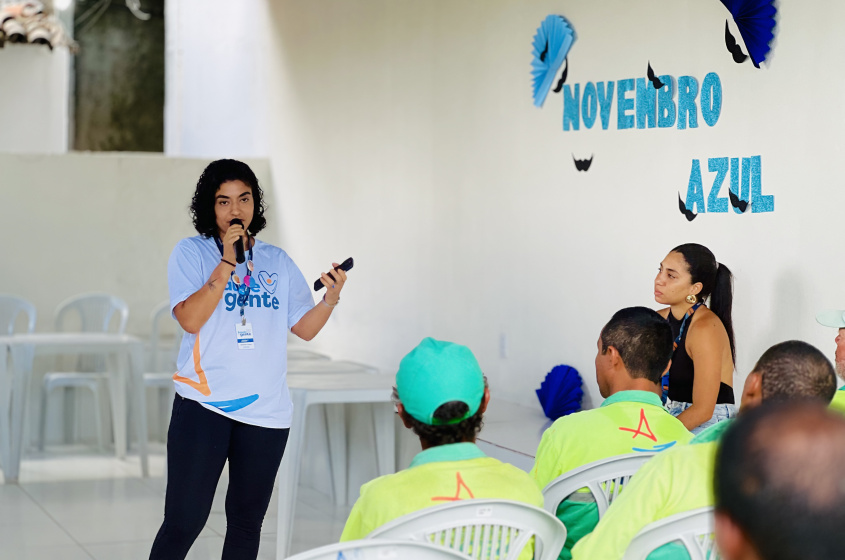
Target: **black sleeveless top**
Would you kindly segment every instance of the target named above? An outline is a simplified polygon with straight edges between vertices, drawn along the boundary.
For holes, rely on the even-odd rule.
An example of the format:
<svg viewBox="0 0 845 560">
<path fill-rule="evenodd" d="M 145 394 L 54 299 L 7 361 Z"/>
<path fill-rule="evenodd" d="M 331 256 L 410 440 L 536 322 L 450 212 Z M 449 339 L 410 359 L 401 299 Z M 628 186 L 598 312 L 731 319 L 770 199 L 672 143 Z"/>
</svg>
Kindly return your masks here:
<svg viewBox="0 0 845 560">
<path fill-rule="evenodd" d="M 672 362 L 669 372 L 669 385 L 668 398 L 674 401 L 692 403 L 694 372 L 694 362 L 688 354 L 685 347 L 686 338 L 689 331 L 689 324 L 692 320 L 691 317 L 672 357 Z M 733 389 L 721 381 L 716 404 L 735 404 Z M 672 330 L 673 338 L 677 338 L 684 318 L 676 319 L 669 309 L 667 319 Z"/>
</svg>

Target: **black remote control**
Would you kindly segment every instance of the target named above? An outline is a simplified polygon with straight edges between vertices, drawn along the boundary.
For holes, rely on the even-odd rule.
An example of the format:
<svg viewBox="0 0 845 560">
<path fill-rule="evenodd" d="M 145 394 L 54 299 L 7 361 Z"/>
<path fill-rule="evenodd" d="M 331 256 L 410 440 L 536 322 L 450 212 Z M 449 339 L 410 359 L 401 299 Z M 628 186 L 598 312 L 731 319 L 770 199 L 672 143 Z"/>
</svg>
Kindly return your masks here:
<svg viewBox="0 0 845 560">
<path fill-rule="evenodd" d="M 352 256 L 344 261 L 337 267 L 333 270 L 338 270 L 349 271 L 353 266 L 354 262 Z M 319 278 L 314 282 L 314 290 L 318 291 L 324 287 L 324 286 Z"/>
</svg>

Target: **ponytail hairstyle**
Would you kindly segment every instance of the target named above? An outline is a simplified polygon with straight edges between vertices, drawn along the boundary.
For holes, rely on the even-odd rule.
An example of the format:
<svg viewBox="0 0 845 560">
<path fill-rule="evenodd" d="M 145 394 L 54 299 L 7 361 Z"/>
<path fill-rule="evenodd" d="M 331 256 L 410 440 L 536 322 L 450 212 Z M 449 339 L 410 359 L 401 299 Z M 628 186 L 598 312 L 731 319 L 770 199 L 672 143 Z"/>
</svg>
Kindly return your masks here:
<svg viewBox="0 0 845 560">
<path fill-rule="evenodd" d="M 693 243 L 688 243 L 676 247 L 671 251 L 682 255 L 687 264 L 692 283 L 702 283 L 702 288 L 698 295 L 699 300 L 703 301 L 710 297 L 709 307 L 719 318 L 726 330 L 729 340 L 732 358 L 735 364 L 735 344 L 732 323 L 732 274 L 726 266 L 717 262 L 715 257 L 711 251 L 702 245 Z"/>
</svg>

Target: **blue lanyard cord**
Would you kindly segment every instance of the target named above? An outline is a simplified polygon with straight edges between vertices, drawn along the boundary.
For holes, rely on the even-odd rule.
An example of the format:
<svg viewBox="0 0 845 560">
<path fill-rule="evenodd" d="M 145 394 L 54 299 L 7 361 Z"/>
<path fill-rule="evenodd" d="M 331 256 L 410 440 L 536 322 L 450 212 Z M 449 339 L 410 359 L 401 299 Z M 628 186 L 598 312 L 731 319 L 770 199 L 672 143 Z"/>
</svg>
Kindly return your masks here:
<svg viewBox="0 0 845 560">
<path fill-rule="evenodd" d="M 686 313 L 681 325 L 678 336 L 674 339 L 674 349 L 679 345 L 685 331 L 687 324 L 695 312 L 702 304 L 702 302 L 698 302 L 691 308 Z"/>
<path fill-rule="evenodd" d="M 695 311 L 701 306 L 703 302 L 698 302 L 687 311 L 683 320 L 682 321 L 678 336 L 675 339 L 673 343 L 673 350 L 677 348 L 681 341 L 688 323 Z M 662 381 L 663 391 L 662 400 L 664 404 L 668 398 L 669 376 L 669 372 L 668 372 L 662 376 Z M 670 309 L 669 313 L 671 313 Z"/>
<path fill-rule="evenodd" d="M 245 323 L 245 306 L 248 301 L 251 290 L 251 281 L 252 271 L 249 266 L 253 260 L 253 249 L 251 246 L 248 251 L 247 272 L 242 281 L 237 287 L 238 292 L 237 303 L 240 309 L 240 317 L 243 325 Z M 216 235 L 214 239 L 222 258 L 224 249 L 222 242 Z M 230 274 L 230 278 L 235 275 L 236 268 Z"/>
</svg>

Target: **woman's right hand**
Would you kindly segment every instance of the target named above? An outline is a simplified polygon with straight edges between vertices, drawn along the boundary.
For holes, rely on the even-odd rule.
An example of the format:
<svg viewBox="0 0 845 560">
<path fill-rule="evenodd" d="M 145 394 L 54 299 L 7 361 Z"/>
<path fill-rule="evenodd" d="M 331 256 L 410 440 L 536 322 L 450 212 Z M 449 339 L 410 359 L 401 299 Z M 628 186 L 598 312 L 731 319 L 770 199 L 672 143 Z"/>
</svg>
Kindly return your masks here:
<svg viewBox="0 0 845 560">
<path fill-rule="evenodd" d="M 230 226 L 224 235 L 221 241 L 223 245 L 223 254 L 222 258 L 232 263 L 236 263 L 236 253 L 234 247 L 234 243 L 242 238 L 246 240 L 246 234 L 243 226 L 238 224 L 230 225 Z"/>
</svg>

